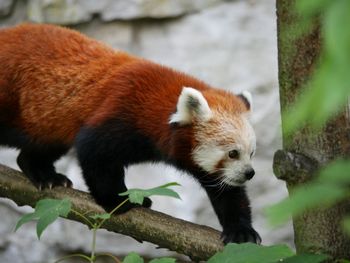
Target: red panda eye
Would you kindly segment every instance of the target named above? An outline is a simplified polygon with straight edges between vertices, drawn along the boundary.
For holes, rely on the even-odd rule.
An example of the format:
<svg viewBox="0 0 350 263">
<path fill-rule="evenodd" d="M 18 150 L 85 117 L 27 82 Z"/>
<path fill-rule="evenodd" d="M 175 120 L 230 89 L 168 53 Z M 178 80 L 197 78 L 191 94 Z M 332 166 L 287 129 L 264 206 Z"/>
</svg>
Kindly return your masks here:
<svg viewBox="0 0 350 263">
<path fill-rule="evenodd" d="M 255 151 L 251 152 L 250 157 L 251 159 L 253 156 L 254 152 Z"/>
<path fill-rule="evenodd" d="M 233 150 L 229 151 L 229 158 L 234 159 L 238 159 L 239 157 L 239 151 L 237 150 Z"/>
</svg>

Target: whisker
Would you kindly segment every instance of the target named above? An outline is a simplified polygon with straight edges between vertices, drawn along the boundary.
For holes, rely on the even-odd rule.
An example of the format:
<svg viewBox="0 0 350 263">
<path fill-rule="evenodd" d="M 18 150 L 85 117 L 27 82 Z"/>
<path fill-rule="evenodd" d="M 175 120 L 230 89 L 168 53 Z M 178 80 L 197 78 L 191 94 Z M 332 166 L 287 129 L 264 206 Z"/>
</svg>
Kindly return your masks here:
<svg viewBox="0 0 350 263">
<path fill-rule="evenodd" d="M 223 175 L 226 173 L 228 173 L 232 172 L 232 170 L 228 168 L 222 167 L 224 168 L 219 168 L 215 173 L 203 175 L 202 179 L 205 183 L 206 187 L 216 188 L 217 189 L 213 189 L 215 194 L 214 199 L 216 199 L 220 197 L 220 195 L 226 191 L 229 186 L 230 188 L 229 179 Z"/>
</svg>

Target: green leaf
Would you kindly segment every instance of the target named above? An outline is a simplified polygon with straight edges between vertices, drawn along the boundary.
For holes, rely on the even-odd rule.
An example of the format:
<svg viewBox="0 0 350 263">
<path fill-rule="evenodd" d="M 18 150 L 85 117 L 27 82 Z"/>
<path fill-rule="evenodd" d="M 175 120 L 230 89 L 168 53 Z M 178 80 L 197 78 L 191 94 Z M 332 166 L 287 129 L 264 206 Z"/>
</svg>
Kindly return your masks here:
<svg viewBox="0 0 350 263">
<path fill-rule="evenodd" d="M 129 195 L 129 199 L 131 203 L 134 203 L 142 205 L 143 201 L 144 201 L 144 197 L 147 197 L 146 192 L 142 192 L 144 191 L 141 189 L 131 189 L 128 191 L 130 191 Z"/>
<path fill-rule="evenodd" d="M 118 195 L 123 196 L 124 196 L 128 195 L 131 203 L 136 203 L 141 205 L 142 204 L 145 197 L 149 197 L 154 195 L 167 196 L 176 198 L 181 199 L 179 195 L 173 190 L 168 188 L 168 187 L 173 186 L 179 186 L 181 185 L 175 182 L 171 182 L 154 188 L 148 189 L 130 189 L 127 191 Z"/>
<path fill-rule="evenodd" d="M 59 217 L 59 214 L 58 214 L 54 212 L 48 212 L 48 213 L 40 217 L 37 223 L 37 225 L 36 229 L 39 240 L 44 230 Z"/>
<path fill-rule="evenodd" d="M 90 215 L 89 217 L 95 220 L 100 219 L 104 220 L 109 219 L 111 215 L 108 213 L 104 213 L 102 214 L 98 214 Z"/>
<path fill-rule="evenodd" d="M 305 17 L 312 16 L 316 15 L 324 11 L 333 0 L 297 0 L 296 3 L 296 7 L 295 5 L 297 12 L 298 12 Z"/>
<path fill-rule="evenodd" d="M 272 225 L 278 225 L 285 222 L 289 219 L 291 215 L 300 215 L 304 210 L 316 207 L 320 207 L 325 208 L 347 196 L 347 190 L 336 185 L 328 184 L 324 184 L 314 183 L 312 184 L 304 185 L 293 190 L 289 198 L 287 198 L 279 203 L 266 209 L 266 213 L 269 220 Z"/>
<path fill-rule="evenodd" d="M 155 195 L 164 196 L 175 197 L 173 198 L 181 199 L 177 192 L 173 191 L 175 190 L 164 188 L 155 188 L 153 189 L 149 189 L 148 192 L 149 196 Z"/>
<path fill-rule="evenodd" d="M 43 215 L 48 213 L 49 212 L 56 212 L 58 215 L 66 218 L 71 209 L 71 201 L 67 198 L 63 198 L 65 199 L 45 199 L 39 200 L 35 208 L 35 212 L 39 215 Z"/>
<path fill-rule="evenodd" d="M 346 0 L 337 0 L 332 3 L 326 11 L 324 17 L 324 28 L 323 26 L 324 37 L 325 51 L 332 57 L 335 62 L 347 67 L 349 62 L 350 35 L 350 31 L 344 29 L 344 25 L 350 24 L 350 18 L 349 14 L 350 10 L 350 1 Z"/>
<path fill-rule="evenodd" d="M 299 254 L 301 255 L 296 255 L 282 260 L 281 262 L 288 263 L 317 263 L 322 262 L 329 258 L 329 256 L 320 254 Z"/>
<path fill-rule="evenodd" d="M 291 257 L 294 254 L 290 248 L 285 245 L 267 246 L 263 246 L 255 244 L 250 243 L 236 244 L 231 243 L 231 244 L 226 245 L 223 251 L 217 253 L 212 257 L 208 261 L 208 263 L 263 263 L 270 263 L 268 262 L 274 263 L 278 261 L 287 257 Z"/>
<path fill-rule="evenodd" d="M 173 258 L 169 258 L 165 257 L 164 258 L 154 259 L 149 262 L 150 263 L 175 263 L 176 261 L 177 260 Z"/>
<path fill-rule="evenodd" d="M 155 188 L 167 188 L 171 186 L 181 186 L 179 183 L 175 182 L 169 182 L 171 183 L 167 183 L 157 187 Z"/>
<path fill-rule="evenodd" d="M 326 208 L 346 197 L 349 196 L 348 186 L 350 183 L 350 160 L 337 160 L 321 170 L 319 175 L 314 181 L 294 189 L 290 192 L 290 197 L 273 206 L 266 209 L 266 213 L 271 224 L 276 225 L 280 224 L 288 220 L 291 215 L 299 215 L 308 209 L 311 209 L 317 207 Z"/>
<path fill-rule="evenodd" d="M 330 164 L 322 170 L 321 171 L 318 178 L 319 181 L 325 183 L 330 183 L 337 184 L 341 186 L 345 186 L 345 185 L 350 183 L 350 160 L 338 160 Z"/>
<path fill-rule="evenodd" d="M 342 223 L 345 230 L 348 235 L 350 235 L 350 217 L 346 217 L 344 218 Z"/>
<path fill-rule="evenodd" d="M 60 216 L 65 217 L 67 216 L 71 208 L 71 203 L 69 199 L 66 198 L 62 200 L 50 199 L 43 199 L 37 202 L 34 213 L 27 214 L 20 218 L 16 226 L 15 230 L 22 226 L 23 224 L 33 220 L 38 220 L 37 225 L 37 234 L 39 239 L 46 228 Z"/>
<path fill-rule="evenodd" d="M 30 214 L 26 214 L 22 216 L 19 220 L 16 225 L 15 230 L 16 231 L 24 224 L 29 222 L 35 219 L 38 219 L 38 216 L 34 213 L 28 213 Z"/>
<path fill-rule="evenodd" d="M 130 253 L 124 258 L 123 263 L 144 263 L 144 260 L 137 254 L 138 253 L 132 252 Z"/>
</svg>

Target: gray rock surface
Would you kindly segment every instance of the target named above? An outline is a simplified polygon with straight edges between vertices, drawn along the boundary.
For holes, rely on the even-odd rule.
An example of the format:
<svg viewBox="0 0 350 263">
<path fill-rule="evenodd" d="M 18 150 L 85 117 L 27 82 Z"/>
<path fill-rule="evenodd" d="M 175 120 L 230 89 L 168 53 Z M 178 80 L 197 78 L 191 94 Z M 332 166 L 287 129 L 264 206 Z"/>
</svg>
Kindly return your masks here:
<svg viewBox="0 0 350 263">
<path fill-rule="evenodd" d="M 1 0 L 0 3 L 0 17 L 6 16 L 10 14 L 12 6 L 13 6 L 14 2 L 14 0 Z"/>
<path fill-rule="evenodd" d="M 194 0 L 190 1 L 186 0 L 142 0 L 120 1 L 114 1 L 110 0 L 109 3 L 105 5 L 105 9 L 101 11 L 101 16 L 103 20 L 108 21 L 116 19 L 130 19 L 150 17 L 151 18 L 166 18 L 175 17 L 187 14 L 201 10 L 224 1 L 221 0 Z"/>
<path fill-rule="evenodd" d="M 236 93 L 246 89 L 252 92 L 254 101 L 254 111 L 251 117 L 256 130 L 258 143 L 255 161 L 256 176 L 248 185 L 249 196 L 252 202 L 254 225 L 263 238 L 263 244 L 287 243 L 291 245 L 293 237 L 291 223 L 279 229 L 270 229 L 263 213 L 263 208 L 284 198 L 287 194 L 284 183 L 275 179 L 272 172 L 272 157 L 275 150 L 281 147 L 279 103 L 278 99 L 275 0 L 263 1 L 232 1 L 222 2 L 198 12 L 167 20 L 146 20 L 102 22 L 99 18 L 73 27 L 92 37 L 100 40 L 112 46 L 175 68 L 200 78 L 216 87 L 230 90 Z M 16 233 L 12 232 L 16 219 L 23 210 L 15 207 L 12 202 L 2 201 L 0 205 L 0 262 L 51 262 L 60 255 L 69 253 L 76 250 L 89 251 L 90 235 L 86 227 L 79 224 L 63 220 L 51 226 L 43 236 L 41 241 L 36 241 L 34 224 L 26 225 Z M 218 221 L 204 192 L 194 180 L 169 167 L 161 165 L 135 165 L 127 170 L 127 186 L 147 188 L 171 181 L 178 181 L 183 186 L 178 188 L 183 201 L 159 197 L 153 198 L 155 209 L 188 220 L 220 229 Z M 167 255 L 167 250 L 156 250 L 153 244 L 140 244 L 130 238 L 103 231 L 98 234 L 97 246 L 99 251 L 106 251 L 116 254 L 124 254 L 130 251 L 134 251 L 151 256 Z M 58 170 L 68 175 L 73 181 L 76 188 L 86 189 L 72 151 L 70 157 L 65 157 L 57 163 Z M 25 12 L 26 6 L 21 2 L 11 17 L 0 20 L 0 27 L 12 25 L 26 19 Z M 9 164 L 15 168 L 16 151 L 1 148 L 0 153 L 0 162 Z M 98 9 L 105 1 L 86 0 L 81 8 L 89 9 L 89 5 L 96 3 Z M 72 5 L 79 1 L 65 1 Z M 137 1 L 130 1 L 130 5 L 134 5 Z M 54 0 L 46 0 L 47 4 Z"/>
<path fill-rule="evenodd" d="M 70 24 L 74 24 L 89 21 L 94 15 L 98 15 L 103 21 L 120 20 L 125 20 L 145 18 L 166 18 L 175 17 L 201 10 L 224 1 L 221 0 L 194 0 L 190 1 L 186 0 L 103 0 L 95 1 L 97 0 L 29 0 L 28 5 L 28 14 L 29 20 L 36 22 L 42 22 L 59 24 L 63 25 Z"/>
<path fill-rule="evenodd" d="M 82 3 L 84 1 L 74 0 L 28 0 L 28 16 L 29 20 L 34 22 L 41 23 L 49 23 L 65 25 L 86 22 L 92 19 L 93 13 L 89 12 L 88 8 Z M 100 1 L 95 1 L 96 3 L 100 3 Z"/>
</svg>

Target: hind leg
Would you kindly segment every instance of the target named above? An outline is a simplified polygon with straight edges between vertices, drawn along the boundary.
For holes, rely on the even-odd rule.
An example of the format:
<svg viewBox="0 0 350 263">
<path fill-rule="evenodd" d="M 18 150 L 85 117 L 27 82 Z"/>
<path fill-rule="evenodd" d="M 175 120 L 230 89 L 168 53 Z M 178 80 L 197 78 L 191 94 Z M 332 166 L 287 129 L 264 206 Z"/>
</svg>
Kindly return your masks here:
<svg viewBox="0 0 350 263">
<path fill-rule="evenodd" d="M 31 139 L 28 135 L 16 128 L 7 125 L 3 122 L 0 121 L 0 145 L 3 145 L 20 149 L 22 149 L 17 159 L 17 162 L 20 168 L 36 187 L 40 189 L 58 186 L 72 187 L 72 183 L 68 178 L 63 175 L 56 173 L 53 163 L 68 151 L 68 147 L 56 145 L 40 146 L 33 144 Z M 0 110 L 0 116 L 1 114 L 1 108 Z"/>
<path fill-rule="evenodd" d="M 72 182 L 65 176 L 56 172 L 53 163 L 57 160 L 64 154 L 67 152 L 67 148 L 63 147 L 49 147 L 51 148 L 41 149 L 26 148 L 22 149 L 17 159 L 17 162 L 19 166 L 24 173 L 30 180 L 39 190 L 47 188 L 51 189 L 56 186 L 72 187 Z"/>
<path fill-rule="evenodd" d="M 6 125 L 0 121 L 0 145 L 3 145 L 11 147 L 21 148 L 25 147 L 30 144 L 30 138 L 22 132 L 15 128 L 10 126 Z"/>
</svg>

